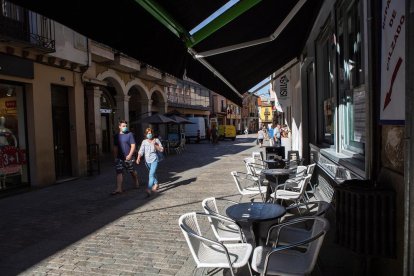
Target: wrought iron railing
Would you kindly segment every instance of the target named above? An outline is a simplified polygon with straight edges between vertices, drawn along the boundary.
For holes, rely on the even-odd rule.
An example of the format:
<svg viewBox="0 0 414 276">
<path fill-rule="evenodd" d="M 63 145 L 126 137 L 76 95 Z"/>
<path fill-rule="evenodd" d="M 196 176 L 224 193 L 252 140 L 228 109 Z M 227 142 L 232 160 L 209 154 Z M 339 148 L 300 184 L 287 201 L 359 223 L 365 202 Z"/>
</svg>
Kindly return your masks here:
<svg viewBox="0 0 414 276">
<path fill-rule="evenodd" d="M 4 0 L 0 0 L 1 5 L 0 16 L 0 39 L 8 41 L 15 41 L 24 42 L 48 52 L 55 52 L 55 23 L 50 19 L 9 2 Z"/>
</svg>

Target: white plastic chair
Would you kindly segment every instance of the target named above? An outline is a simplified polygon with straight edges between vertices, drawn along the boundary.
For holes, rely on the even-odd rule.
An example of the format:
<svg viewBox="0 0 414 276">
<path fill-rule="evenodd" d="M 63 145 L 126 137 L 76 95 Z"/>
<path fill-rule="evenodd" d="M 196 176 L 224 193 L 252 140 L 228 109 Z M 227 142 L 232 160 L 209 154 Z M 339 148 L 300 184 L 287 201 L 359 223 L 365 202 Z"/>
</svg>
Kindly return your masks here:
<svg viewBox="0 0 414 276">
<path fill-rule="evenodd" d="M 193 273 L 193 276 L 199 268 L 229 268 L 232 276 L 234 276 L 233 268 L 239 268 L 245 266 L 247 263 L 251 276 L 252 272 L 249 263 L 249 259 L 252 252 L 252 246 L 247 243 L 238 243 L 224 244 L 207 238 L 202 234 L 198 223 L 197 216 L 205 215 L 206 216 L 213 216 L 211 215 L 192 212 L 180 216 L 179 220 L 179 224 L 188 246 L 196 264 L 196 267 Z"/>
<path fill-rule="evenodd" d="M 251 170 L 249 165 L 247 164 L 254 162 L 254 158 L 250 157 L 246 158 L 244 158 L 243 162 L 244 161 L 247 173 L 247 174 L 251 175 L 254 173 Z"/>
<path fill-rule="evenodd" d="M 267 188 L 266 186 L 261 186 L 259 181 L 250 175 L 241 172 L 233 171 L 232 170 L 231 175 L 232 175 L 239 193 L 240 193 L 241 197 L 240 196 L 239 202 L 242 200 L 243 196 L 249 196 L 253 197 L 259 195 L 261 196 L 263 202 L 267 191 L 268 186 Z"/>
<path fill-rule="evenodd" d="M 329 229 L 329 223 L 326 219 L 319 217 L 304 217 L 270 227 L 268 231 L 268 238 L 265 246 L 259 246 L 254 249 L 252 261 L 252 269 L 263 275 L 306 275 L 312 272 L 316 264 L 320 249 L 322 245 L 326 233 Z M 281 246 L 279 244 L 279 237 L 282 232 L 289 231 L 288 226 L 291 226 L 297 223 L 303 223 L 305 222 L 313 223 L 310 231 L 311 235 L 304 239 L 293 241 L 290 244 Z M 270 243 L 269 238 L 274 230 L 277 230 L 276 240 Z M 296 250 L 305 247 L 307 250 Z"/>
<path fill-rule="evenodd" d="M 242 232 L 239 226 L 232 220 L 226 216 L 220 214 L 216 204 L 216 200 L 213 196 L 202 200 L 202 206 L 206 214 L 210 214 L 222 218 L 221 220 L 213 217 L 208 217 L 212 230 L 215 236 L 219 242 L 244 242 Z M 234 204 L 238 204 L 235 201 Z"/>
<path fill-rule="evenodd" d="M 316 216 L 324 218 L 327 211 L 330 207 L 330 203 L 323 201 L 312 201 L 314 202 L 303 203 L 298 206 L 289 206 L 286 210 L 287 212 L 281 220 L 283 223 L 297 219 L 305 217 Z M 289 225 L 284 228 L 285 231 L 281 232 L 278 240 L 281 245 L 291 244 L 292 243 L 299 240 L 303 240 L 311 237 L 312 233 L 310 226 L 309 228 L 309 223 L 310 222 L 306 221 L 302 223 L 298 223 L 294 225 Z M 297 212 L 295 213 L 291 212 L 297 208 L 303 208 L 304 212 L 299 216 Z"/>
<path fill-rule="evenodd" d="M 301 165 L 297 167 L 296 174 L 293 178 L 286 180 L 285 185 L 286 188 L 295 189 L 297 189 L 297 184 L 304 176 L 308 175 L 312 176 L 316 163 L 306 166 L 301 166 Z M 307 201 L 309 201 L 310 197 L 308 193 L 310 193 L 314 194 L 315 192 L 314 186 L 310 183 L 310 179 L 307 187 L 311 187 L 311 190 L 305 190 L 305 196 Z"/>
<path fill-rule="evenodd" d="M 309 192 L 310 194 L 311 192 L 316 199 L 315 190 L 315 186 L 309 180 L 308 186 L 312 189 L 310 190 L 305 190 L 305 195 L 308 201 L 310 199 Z M 314 163 L 309 165 L 308 164 L 306 174 L 312 176 L 316 165 L 316 163 Z"/>
<path fill-rule="evenodd" d="M 293 201 L 298 205 L 302 199 L 303 202 L 306 202 L 304 195 L 307 185 L 312 175 L 308 175 L 299 181 L 299 182 L 297 186 L 297 190 L 289 190 L 281 188 L 272 193 L 271 196 L 274 200 L 281 200 Z M 284 184 L 282 184 L 277 187 L 279 187 Z M 299 211 L 300 213 L 300 209 L 298 209 Z"/>
<path fill-rule="evenodd" d="M 252 154 L 252 158 L 255 159 L 261 159 L 261 156 L 260 151 L 253 151 Z"/>
</svg>

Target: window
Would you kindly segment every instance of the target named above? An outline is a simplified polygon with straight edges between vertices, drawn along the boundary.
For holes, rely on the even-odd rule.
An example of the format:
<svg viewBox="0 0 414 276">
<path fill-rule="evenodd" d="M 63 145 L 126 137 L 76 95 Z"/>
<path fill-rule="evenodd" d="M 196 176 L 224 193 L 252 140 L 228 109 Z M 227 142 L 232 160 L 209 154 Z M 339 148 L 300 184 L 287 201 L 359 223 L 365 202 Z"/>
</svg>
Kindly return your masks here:
<svg viewBox="0 0 414 276">
<path fill-rule="evenodd" d="M 1 0 L 2 10 L 2 14 L 3 16 L 11 19 L 17 21 L 23 21 L 23 10 L 22 8 L 7 1 L 3 0 L 2 2 Z"/>
<path fill-rule="evenodd" d="M 0 159 L 0 172 L 1 176 L 0 183 L 0 190 L 5 190 L 27 185 L 29 180 L 28 173 L 28 168 L 26 152 L 27 142 L 25 137 L 26 137 L 24 98 L 24 87 L 20 85 L 0 82 L 0 150 L 1 154 Z"/>
<path fill-rule="evenodd" d="M 339 7 L 337 11 L 337 21 L 338 45 L 337 47 L 339 63 L 339 72 L 338 81 L 339 85 L 340 113 L 341 118 L 340 122 L 343 122 L 340 135 L 341 139 L 341 150 L 347 150 L 360 154 L 364 154 L 365 132 L 365 95 L 363 62 L 362 23 L 360 19 L 362 15 L 360 0 L 353 1 L 344 1 Z"/>
<path fill-rule="evenodd" d="M 330 145 L 334 145 L 335 129 L 336 103 L 335 88 L 335 36 L 329 23 L 325 26 L 324 30 L 316 42 L 317 65 L 318 89 L 317 101 L 318 107 L 315 109 L 318 110 L 318 134 L 319 132 L 318 141 L 320 143 L 326 143 Z"/>
</svg>

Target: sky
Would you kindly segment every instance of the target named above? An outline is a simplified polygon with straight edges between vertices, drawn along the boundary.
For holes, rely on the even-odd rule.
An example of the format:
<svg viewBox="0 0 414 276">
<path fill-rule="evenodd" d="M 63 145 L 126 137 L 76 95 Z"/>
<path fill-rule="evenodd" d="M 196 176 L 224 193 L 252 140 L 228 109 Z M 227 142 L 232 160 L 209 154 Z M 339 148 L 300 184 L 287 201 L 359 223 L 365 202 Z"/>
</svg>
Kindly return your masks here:
<svg viewBox="0 0 414 276">
<path fill-rule="evenodd" d="M 255 93 L 256 95 L 261 96 L 265 98 L 269 98 L 270 96 L 268 92 L 270 84 L 268 84 L 262 88 Z M 259 87 L 263 85 L 264 83 L 269 82 L 270 78 L 271 77 L 268 77 L 260 82 L 250 89 L 249 88 L 249 92 L 253 92 L 254 91 Z"/>
<path fill-rule="evenodd" d="M 229 1 L 219 9 L 208 17 L 208 18 L 203 21 L 198 25 L 190 31 L 191 36 L 192 35 L 207 24 L 220 15 L 225 11 L 231 7 L 238 2 L 240 1 L 238 0 L 231 0 Z"/>
<path fill-rule="evenodd" d="M 230 0 L 224 5 L 219 9 L 198 25 L 190 31 L 191 36 L 192 35 L 214 19 L 228 9 L 240 1 L 238 0 Z M 259 90 L 255 93 L 256 95 L 261 96 L 265 98 L 269 98 L 270 96 L 268 93 L 269 88 L 269 84 Z M 268 77 L 250 89 L 249 90 L 250 92 L 254 91 L 259 87 L 270 80 L 270 77 Z"/>
</svg>

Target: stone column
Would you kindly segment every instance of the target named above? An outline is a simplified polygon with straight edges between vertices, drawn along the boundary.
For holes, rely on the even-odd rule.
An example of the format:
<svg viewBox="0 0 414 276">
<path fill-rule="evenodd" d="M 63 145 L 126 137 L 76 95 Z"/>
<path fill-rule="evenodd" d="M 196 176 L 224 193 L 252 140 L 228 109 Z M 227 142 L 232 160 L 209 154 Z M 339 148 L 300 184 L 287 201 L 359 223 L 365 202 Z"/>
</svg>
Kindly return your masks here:
<svg viewBox="0 0 414 276">
<path fill-rule="evenodd" d="M 87 142 L 89 144 L 98 144 L 101 150 L 102 148 L 102 131 L 101 126 L 100 99 L 103 93 L 99 87 L 95 86 L 87 89 L 87 100 L 88 110 L 87 119 L 88 117 L 87 129 L 89 138 Z"/>
<path fill-rule="evenodd" d="M 117 109 L 115 115 L 115 123 L 117 127 L 118 125 L 119 120 L 124 120 L 129 121 L 129 102 L 130 96 L 126 95 L 117 95 L 115 97 Z"/>
</svg>

